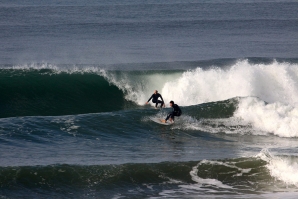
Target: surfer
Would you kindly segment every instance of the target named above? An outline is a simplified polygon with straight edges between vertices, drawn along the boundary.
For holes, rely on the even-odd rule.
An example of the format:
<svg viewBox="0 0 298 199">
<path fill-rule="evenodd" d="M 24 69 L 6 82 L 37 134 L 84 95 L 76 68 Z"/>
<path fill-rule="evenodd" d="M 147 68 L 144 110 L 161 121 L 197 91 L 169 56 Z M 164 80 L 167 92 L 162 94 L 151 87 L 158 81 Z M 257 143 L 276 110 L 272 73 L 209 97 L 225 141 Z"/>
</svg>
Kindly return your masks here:
<svg viewBox="0 0 298 199">
<path fill-rule="evenodd" d="M 164 101 L 162 97 L 158 92 L 159 91 L 155 90 L 151 97 L 149 99 L 146 103 L 147 105 L 152 98 L 152 102 L 155 103 L 156 103 L 155 106 L 157 109 L 158 103 L 161 103 L 160 109 L 161 108 L 164 106 L 165 106 L 164 103 Z M 158 100 L 158 98 L 161 98 L 162 101 Z"/>
<path fill-rule="evenodd" d="M 174 103 L 174 101 L 170 101 L 170 105 L 173 109 L 173 111 L 168 114 L 165 120 L 162 120 L 163 123 L 166 123 L 169 118 L 171 122 L 174 122 L 174 116 L 179 116 L 183 113 L 182 112 L 180 108 L 177 104 Z"/>
</svg>

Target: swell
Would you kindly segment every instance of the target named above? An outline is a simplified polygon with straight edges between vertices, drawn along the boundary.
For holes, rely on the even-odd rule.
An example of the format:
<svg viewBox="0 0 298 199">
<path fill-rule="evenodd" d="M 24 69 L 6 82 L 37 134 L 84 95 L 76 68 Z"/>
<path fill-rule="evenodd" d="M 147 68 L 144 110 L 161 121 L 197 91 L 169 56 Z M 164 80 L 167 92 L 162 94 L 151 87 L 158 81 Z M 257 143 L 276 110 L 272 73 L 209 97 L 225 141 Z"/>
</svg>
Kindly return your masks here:
<svg viewBox="0 0 298 199">
<path fill-rule="evenodd" d="M 158 183 L 165 183 L 170 181 L 169 177 L 172 176 L 186 182 L 192 182 L 188 174 L 193 164 L 189 163 L 182 164 L 174 163 L 163 163 L 159 164 L 136 164 L 92 166 L 62 165 L 20 167 L 14 167 L 0 168 L 0 172 L 2 177 L 0 181 L 1 193 L 2 196 L 14 198 L 20 196 L 24 197 L 33 195 L 37 196 L 59 197 L 66 198 L 70 197 L 89 198 L 95 197 L 106 198 L 112 198 L 117 194 L 127 198 L 144 198 L 150 196 L 157 196 L 162 187 Z M 169 183 L 169 186 L 174 186 Z M 167 187 L 166 183 L 164 186 Z"/>
<path fill-rule="evenodd" d="M 180 195 L 184 197 L 191 193 L 200 194 L 241 194 L 260 194 L 278 190 L 287 192 L 295 189 L 297 185 L 297 179 L 293 178 L 292 175 L 297 175 L 296 166 L 297 157 L 293 156 L 273 156 L 268 150 L 262 150 L 259 154 L 254 157 L 239 158 L 231 159 L 206 160 L 187 162 L 173 162 L 151 163 L 146 164 L 142 163 L 114 165 L 69 165 L 65 164 L 61 165 L 35 166 L 0 167 L 0 184 L 2 196 L 10 197 L 23 196 L 35 194 L 46 194 L 50 196 L 69 197 L 74 195 L 76 196 L 87 197 L 86 193 L 90 194 L 99 195 L 103 198 L 110 198 L 117 193 L 123 197 L 139 197 L 159 196 L 165 194 L 169 197 Z M 281 171 L 285 167 L 289 171 Z"/>
</svg>

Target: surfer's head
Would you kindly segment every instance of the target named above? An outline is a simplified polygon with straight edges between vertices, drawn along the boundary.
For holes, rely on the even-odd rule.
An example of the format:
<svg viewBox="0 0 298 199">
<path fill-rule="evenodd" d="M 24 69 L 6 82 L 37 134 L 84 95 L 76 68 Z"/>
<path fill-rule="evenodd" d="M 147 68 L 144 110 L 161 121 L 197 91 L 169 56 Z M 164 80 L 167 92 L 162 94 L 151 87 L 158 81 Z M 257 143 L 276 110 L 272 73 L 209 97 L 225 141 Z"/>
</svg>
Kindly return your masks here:
<svg viewBox="0 0 298 199">
<path fill-rule="evenodd" d="M 174 101 L 170 101 L 170 106 L 173 106 L 174 105 Z"/>
<path fill-rule="evenodd" d="M 155 89 L 154 94 L 157 94 L 159 92 L 156 90 Z"/>
</svg>

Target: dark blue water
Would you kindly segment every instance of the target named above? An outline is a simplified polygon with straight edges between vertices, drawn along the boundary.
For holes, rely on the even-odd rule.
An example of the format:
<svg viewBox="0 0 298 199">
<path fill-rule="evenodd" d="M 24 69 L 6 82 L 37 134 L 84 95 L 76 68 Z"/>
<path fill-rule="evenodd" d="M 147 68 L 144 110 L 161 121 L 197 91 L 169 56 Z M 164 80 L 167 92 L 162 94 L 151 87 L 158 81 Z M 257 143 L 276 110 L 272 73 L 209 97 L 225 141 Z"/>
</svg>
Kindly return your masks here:
<svg viewBox="0 0 298 199">
<path fill-rule="evenodd" d="M 21 1 L 1 3 L 1 52 L 0 63 L 7 64 L 22 64 L 36 62 L 42 62 L 72 64 L 105 64 L 116 63 L 190 61 L 223 58 L 266 57 L 275 58 L 296 58 L 297 53 L 297 3 L 293 1 L 245 1 L 241 3 L 230 1 L 225 2 L 213 1 L 209 2 L 193 1 L 105 1 L 98 2 L 94 1 L 75 2 L 71 1 L 38 2 L 38 1 L 25 3 Z"/>
<path fill-rule="evenodd" d="M 148 1 L 42 1 L 0 1 L 0 198 L 220 198 L 297 198 L 298 182 L 297 162 L 298 103 L 298 3 L 294 1 L 198 1 L 194 0 Z M 154 123 L 150 118 L 165 118 L 170 109 L 169 100 L 173 100 L 181 107 L 183 114 L 170 127 Z M 167 107 L 161 110 L 145 104 L 156 88 L 162 94 Z"/>
</svg>

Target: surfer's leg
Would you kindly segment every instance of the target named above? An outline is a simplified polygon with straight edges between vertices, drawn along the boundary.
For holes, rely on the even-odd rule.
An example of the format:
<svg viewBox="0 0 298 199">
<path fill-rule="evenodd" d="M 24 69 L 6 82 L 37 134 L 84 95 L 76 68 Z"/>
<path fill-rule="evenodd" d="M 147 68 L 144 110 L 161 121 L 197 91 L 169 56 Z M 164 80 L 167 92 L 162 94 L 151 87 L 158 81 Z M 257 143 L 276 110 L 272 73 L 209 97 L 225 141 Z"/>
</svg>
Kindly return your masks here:
<svg viewBox="0 0 298 199">
<path fill-rule="evenodd" d="M 169 119 L 170 115 L 171 114 L 168 114 L 165 120 L 166 121 Z"/>
<path fill-rule="evenodd" d="M 173 116 L 173 112 L 170 112 L 167 116 L 165 120 L 167 121 L 170 117 L 171 119 L 175 116 Z"/>
<path fill-rule="evenodd" d="M 160 108 L 162 108 L 164 104 L 164 102 L 162 101 L 160 101 L 161 105 Z"/>
<path fill-rule="evenodd" d="M 157 107 L 159 103 L 161 103 L 161 107 L 160 105 L 161 109 L 163 105 L 163 102 L 159 100 L 157 100 L 155 107 Z"/>
<path fill-rule="evenodd" d="M 171 117 L 171 121 L 174 121 L 174 114 L 172 114 Z"/>
<path fill-rule="evenodd" d="M 182 114 L 174 112 L 173 112 L 171 117 L 173 122 L 174 120 L 174 116 L 178 116 L 178 117 Z"/>
<path fill-rule="evenodd" d="M 155 103 L 155 107 L 157 107 L 158 103 L 158 100 L 152 100 L 153 103 Z"/>
</svg>

